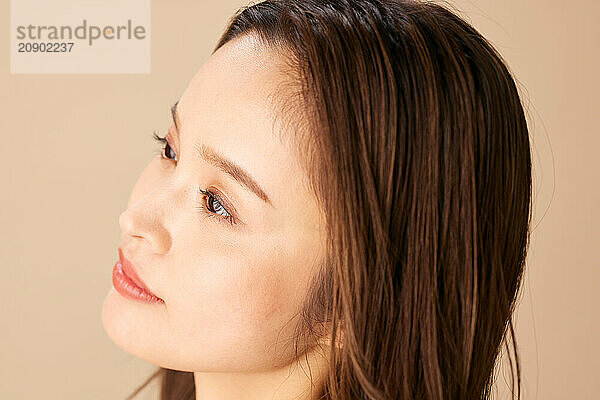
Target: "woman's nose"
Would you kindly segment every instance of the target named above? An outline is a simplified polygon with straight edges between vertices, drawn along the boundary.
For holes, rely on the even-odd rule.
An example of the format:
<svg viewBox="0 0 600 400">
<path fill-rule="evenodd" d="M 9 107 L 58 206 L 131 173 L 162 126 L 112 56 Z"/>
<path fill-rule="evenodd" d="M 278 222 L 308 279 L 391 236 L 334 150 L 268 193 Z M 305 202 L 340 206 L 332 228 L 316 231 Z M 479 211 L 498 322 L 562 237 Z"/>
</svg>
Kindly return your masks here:
<svg viewBox="0 0 600 400">
<path fill-rule="evenodd" d="M 171 248 L 172 242 L 171 235 L 164 223 L 164 218 L 158 210 L 138 204 L 128 208 L 119 215 L 119 224 L 123 233 L 131 238 L 146 241 L 153 253 L 160 254 L 167 254 Z"/>
</svg>

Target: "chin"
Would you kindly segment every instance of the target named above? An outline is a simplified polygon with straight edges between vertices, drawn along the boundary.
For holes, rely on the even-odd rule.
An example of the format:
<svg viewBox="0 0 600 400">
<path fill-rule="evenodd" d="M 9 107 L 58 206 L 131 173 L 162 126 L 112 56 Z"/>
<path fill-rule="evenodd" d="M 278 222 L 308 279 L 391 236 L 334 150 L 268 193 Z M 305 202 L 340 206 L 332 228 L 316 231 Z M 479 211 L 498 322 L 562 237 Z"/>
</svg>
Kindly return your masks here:
<svg viewBox="0 0 600 400">
<path fill-rule="evenodd" d="M 103 302 L 101 313 L 101 319 L 104 330 L 109 338 L 120 348 L 124 351 L 136 357 L 160 366 L 160 360 L 156 358 L 156 349 L 163 347 L 156 344 L 156 338 L 159 330 L 148 329 L 152 324 L 156 327 L 161 327 L 159 316 L 155 308 L 150 308 L 143 304 L 139 304 L 123 297 L 113 288 L 111 288 L 105 298 Z"/>
</svg>

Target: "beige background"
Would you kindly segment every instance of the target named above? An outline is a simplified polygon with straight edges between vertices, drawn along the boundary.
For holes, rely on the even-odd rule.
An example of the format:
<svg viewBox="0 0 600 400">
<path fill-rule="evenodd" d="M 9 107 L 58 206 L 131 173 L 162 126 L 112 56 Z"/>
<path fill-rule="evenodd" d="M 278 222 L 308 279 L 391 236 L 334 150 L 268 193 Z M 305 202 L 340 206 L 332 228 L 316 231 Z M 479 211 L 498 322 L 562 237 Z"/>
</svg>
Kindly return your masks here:
<svg viewBox="0 0 600 400">
<path fill-rule="evenodd" d="M 151 75 L 10 75 L 9 68 L 9 1 L 3 0 L 0 9 L 4 26 L 0 40 L 0 126 L 2 137 L 0 164 L 0 312 L 0 399 L 123 399 L 154 367 L 118 349 L 105 335 L 100 320 L 101 304 L 111 284 L 111 269 L 117 257 L 118 219 L 138 175 L 157 147 L 150 139 L 151 130 L 169 127 L 169 106 L 183 93 L 189 79 L 206 59 L 230 16 L 244 1 L 153 1 L 151 13 L 152 60 Z M 535 155 L 535 214 L 533 239 L 517 323 L 526 399 L 597 399 L 600 376 L 600 312 L 600 269 L 599 244 L 600 166 L 598 160 L 600 115 L 599 76 L 600 5 L 597 1 L 521 0 L 452 2 L 503 53 L 520 86 L 529 117 Z M 150 389 L 139 398 L 154 398 Z"/>
</svg>

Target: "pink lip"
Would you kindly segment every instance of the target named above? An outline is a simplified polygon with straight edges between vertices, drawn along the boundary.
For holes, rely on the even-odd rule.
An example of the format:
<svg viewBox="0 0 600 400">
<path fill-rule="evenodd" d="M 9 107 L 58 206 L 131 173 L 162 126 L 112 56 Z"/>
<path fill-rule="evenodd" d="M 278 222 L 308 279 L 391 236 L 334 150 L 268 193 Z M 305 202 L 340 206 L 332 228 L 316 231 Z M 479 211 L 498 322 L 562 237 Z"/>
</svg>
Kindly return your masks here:
<svg viewBox="0 0 600 400">
<path fill-rule="evenodd" d="M 125 297 L 136 300 L 148 303 L 164 303 L 164 301 L 149 290 L 137 273 L 132 263 L 124 256 L 121 248 L 118 248 L 119 258 L 114 267 L 112 277 L 113 285 L 118 292 Z"/>
</svg>

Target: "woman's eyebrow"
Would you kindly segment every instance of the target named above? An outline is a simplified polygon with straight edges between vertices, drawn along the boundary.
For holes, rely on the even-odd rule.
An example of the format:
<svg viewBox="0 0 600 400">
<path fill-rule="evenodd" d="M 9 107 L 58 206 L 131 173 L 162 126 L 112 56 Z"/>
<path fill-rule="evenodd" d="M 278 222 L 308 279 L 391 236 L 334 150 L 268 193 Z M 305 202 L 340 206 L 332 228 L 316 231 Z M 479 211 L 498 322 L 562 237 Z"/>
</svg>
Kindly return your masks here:
<svg viewBox="0 0 600 400">
<path fill-rule="evenodd" d="M 200 157 L 227 174 L 244 187 L 253 193 L 262 200 L 275 208 L 267 195 L 261 187 L 252 176 L 245 170 L 243 168 L 219 153 L 209 146 L 203 144 L 199 146 L 195 146 L 196 150 Z M 179 128 L 180 124 L 177 109 L 178 101 L 176 101 L 171 108 L 171 112 L 175 128 L 175 132 L 179 135 Z"/>
</svg>

